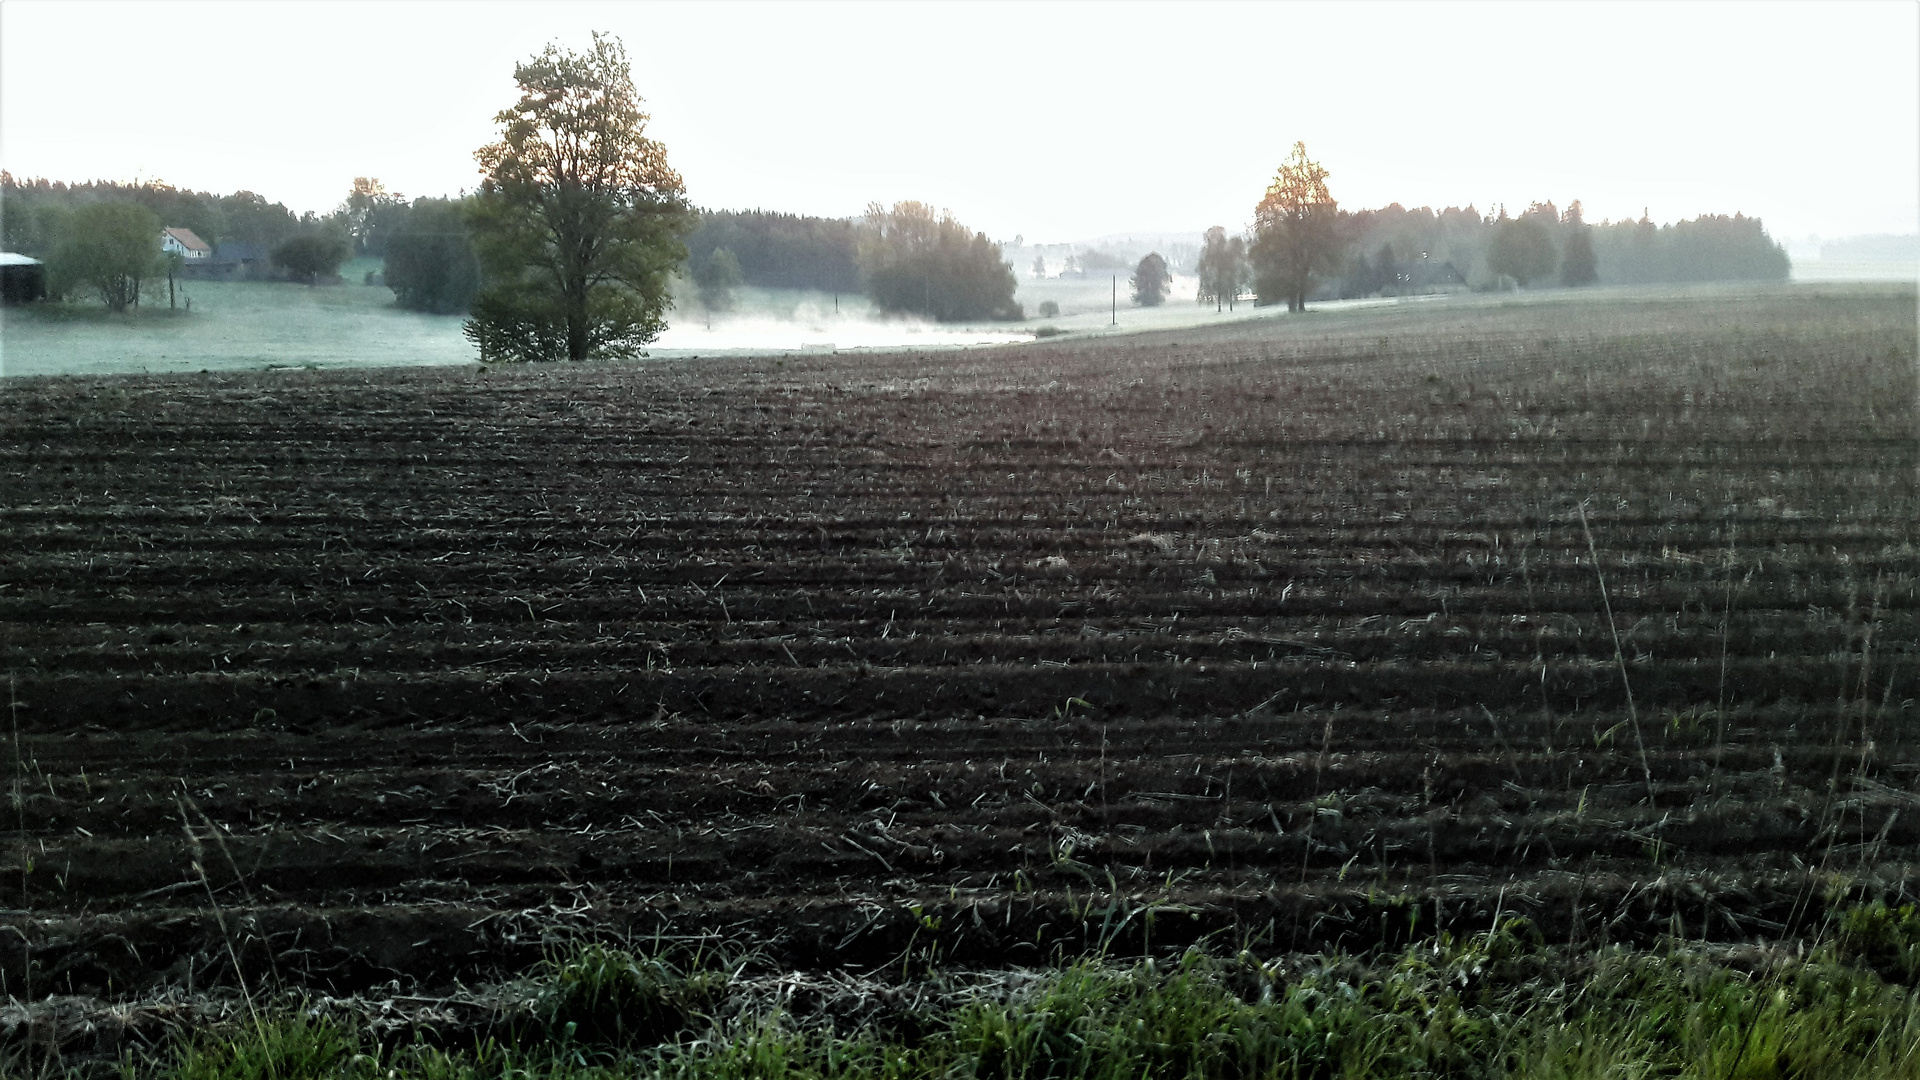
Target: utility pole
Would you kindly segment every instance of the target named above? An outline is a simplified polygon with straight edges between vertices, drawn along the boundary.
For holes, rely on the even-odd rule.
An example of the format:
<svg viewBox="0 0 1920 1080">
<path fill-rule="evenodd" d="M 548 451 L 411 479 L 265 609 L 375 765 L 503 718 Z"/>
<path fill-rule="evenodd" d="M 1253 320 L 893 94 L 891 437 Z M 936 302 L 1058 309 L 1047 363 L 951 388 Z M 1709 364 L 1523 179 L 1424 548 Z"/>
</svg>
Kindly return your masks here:
<svg viewBox="0 0 1920 1080">
<path fill-rule="evenodd" d="M 1111 305 L 1110 326 L 1117 326 L 1117 275 L 1113 275 L 1111 279 L 1112 294 L 1111 299 Z"/>
</svg>

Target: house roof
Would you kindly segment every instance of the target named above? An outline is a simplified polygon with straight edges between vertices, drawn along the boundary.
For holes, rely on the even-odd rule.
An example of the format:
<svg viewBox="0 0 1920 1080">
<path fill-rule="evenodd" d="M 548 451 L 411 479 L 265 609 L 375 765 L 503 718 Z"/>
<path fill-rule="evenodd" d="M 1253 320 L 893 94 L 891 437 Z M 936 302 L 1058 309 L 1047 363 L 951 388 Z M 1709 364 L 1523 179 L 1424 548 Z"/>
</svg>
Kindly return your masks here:
<svg viewBox="0 0 1920 1080">
<path fill-rule="evenodd" d="M 243 262 L 253 260 L 264 260 L 269 258 L 269 245 L 258 242 L 236 241 L 222 241 L 217 247 L 214 257 L 216 261 L 228 261 Z"/>
<path fill-rule="evenodd" d="M 211 252 L 212 248 L 189 229 L 169 227 L 163 230 L 164 234 L 172 238 L 188 250 L 203 251 Z"/>
</svg>

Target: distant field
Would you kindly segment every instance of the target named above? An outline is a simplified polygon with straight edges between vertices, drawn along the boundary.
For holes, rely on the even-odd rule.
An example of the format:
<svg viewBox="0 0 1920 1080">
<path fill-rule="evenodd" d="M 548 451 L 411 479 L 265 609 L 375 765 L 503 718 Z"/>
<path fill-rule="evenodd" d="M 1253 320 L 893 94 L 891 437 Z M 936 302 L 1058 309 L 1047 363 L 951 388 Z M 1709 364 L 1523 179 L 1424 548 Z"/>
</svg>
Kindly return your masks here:
<svg viewBox="0 0 1920 1080">
<path fill-rule="evenodd" d="M 370 259 L 348 266 L 345 284 L 312 288 L 282 283 L 193 282 L 182 287 L 194 306 L 173 311 L 152 303 L 125 318 L 84 307 L 69 311 L 5 310 L 0 319 L 0 375 L 149 373 L 474 363 L 478 355 L 461 334 L 461 317 L 420 315 L 395 308 L 390 289 L 362 284 Z M 862 294 L 741 288 L 733 310 L 709 315 L 689 298 L 669 315 L 669 328 L 648 352 L 656 358 L 678 359 L 699 355 L 903 348 L 941 348 L 1024 340 L 1042 324 L 1080 333 L 1109 330 L 1107 282 L 1056 280 L 1024 283 L 1020 295 L 1031 317 L 1026 323 L 933 324 L 924 320 L 880 317 Z M 1238 317 L 1177 300 L 1157 309 L 1132 308 L 1123 294 L 1117 331 L 1211 324 L 1252 315 L 1251 305 L 1241 304 Z M 1049 321 L 1036 318 L 1043 298 L 1061 303 L 1063 316 Z"/>
<path fill-rule="evenodd" d="M 362 283 L 378 261 L 362 258 L 344 269 L 345 284 L 312 288 L 284 283 L 189 282 L 181 286 L 181 309 L 168 311 L 162 298 L 125 317 L 112 317 L 97 308 L 0 310 L 0 376 L 75 375 L 474 364 L 478 355 L 461 334 L 462 317 L 421 315 L 395 308 L 391 290 Z M 648 351 L 651 358 L 677 360 L 701 356 L 970 347 L 1028 340 L 1035 332 L 1060 333 L 1072 338 L 1208 327 L 1288 317 L 1283 307 L 1256 308 L 1245 300 L 1229 311 L 1195 303 L 1195 279 L 1177 276 L 1167 302 L 1151 308 L 1133 306 L 1125 274 L 1118 277 L 1117 306 L 1110 277 L 1022 279 L 1017 296 L 1028 314 L 1025 322 L 950 325 L 879 316 L 862 294 L 741 288 L 732 311 L 708 314 L 688 295 L 669 315 L 669 328 Z M 1436 304 L 1468 310 L 1522 303 L 1630 303 L 1670 296 L 1739 296 L 1753 291 L 1745 285 L 1708 284 L 1683 287 L 1546 290 L 1501 294 L 1458 294 L 1323 302 L 1312 306 L 1319 317 L 1337 317 L 1342 312 Z M 1834 285 L 1859 274 L 1830 266 L 1832 281 L 1811 269 L 1805 285 Z M 1038 308 L 1048 300 L 1059 305 L 1060 315 L 1041 319 Z"/>
<path fill-rule="evenodd" d="M 5 309 L 0 318 L 0 375 L 150 373 L 252 370 L 280 367 L 312 368 L 404 366 L 473 362 L 475 349 L 462 337 L 460 317 L 422 315 L 394 308 L 390 289 L 360 285 L 357 277 L 345 285 L 310 287 L 286 283 L 242 282 L 187 282 L 180 288 L 182 308 L 169 312 L 163 290 L 156 305 L 150 296 L 141 309 L 123 318 L 90 306 L 64 311 Z"/>
<path fill-rule="evenodd" d="M 1913 283 L 1920 280 L 1920 263 L 1904 263 L 1889 261 L 1814 259 L 1801 259 L 1793 261 L 1792 278 L 1797 282 L 1900 282 Z"/>
<path fill-rule="evenodd" d="M 554 932 L 724 934 L 798 966 L 883 966 L 916 946 L 963 964 L 1004 967 L 1107 941 L 1137 954 L 1215 934 L 1280 950 L 1399 943 L 1442 927 L 1473 934 L 1521 913 L 1552 942 L 1791 939 L 1833 895 L 1914 895 L 1920 634 L 1914 294 L 1897 288 L 1782 288 L 1657 296 L 1538 296 L 1471 307 L 1409 305 L 1007 349 L 616 364 L 16 380 L 0 398 L 8 495 L 0 511 L 0 654 L 18 705 L 22 803 L 0 884 L 16 933 L 0 936 L 0 973 L 82 993 L 141 993 L 228 978 L 228 942 L 204 893 L 214 890 L 248 971 L 333 991 L 524 970 Z"/>
</svg>

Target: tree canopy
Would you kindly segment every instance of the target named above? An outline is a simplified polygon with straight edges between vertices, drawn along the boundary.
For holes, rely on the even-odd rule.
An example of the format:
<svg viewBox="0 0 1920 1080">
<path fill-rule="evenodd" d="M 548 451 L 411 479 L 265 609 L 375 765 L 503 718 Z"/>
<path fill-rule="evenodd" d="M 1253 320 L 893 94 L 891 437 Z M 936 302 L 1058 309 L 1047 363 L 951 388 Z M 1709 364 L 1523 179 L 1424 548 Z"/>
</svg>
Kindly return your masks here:
<svg viewBox="0 0 1920 1080">
<path fill-rule="evenodd" d="M 486 279 L 465 330 L 485 357 L 510 361 L 634 357 L 664 329 L 670 276 L 687 254 L 680 237 L 694 224 L 681 177 L 667 165 L 665 147 L 645 134 L 647 120 L 619 39 L 596 32 L 590 52 L 578 53 L 553 45 L 514 70 L 521 98 L 496 116 L 502 136 L 475 153 L 486 175 L 473 206 L 475 244 Z"/>
<path fill-rule="evenodd" d="M 1760 219 L 1737 214 L 1704 216 L 1661 226 L 1645 218 L 1590 227 L 1599 279 L 1602 284 L 1628 284 L 1722 280 L 1787 280 L 1791 265 L 1785 250 L 1767 234 Z"/>
<path fill-rule="evenodd" d="M 734 302 L 734 291 L 745 281 L 739 262 L 730 250 L 717 247 L 695 266 L 693 275 L 701 304 L 708 312 L 732 310 Z"/>
<path fill-rule="evenodd" d="M 1558 255 L 1553 242 L 1552 229 L 1542 215 L 1531 213 L 1502 221 L 1495 226 L 1487 254 L 1488 266 L 1494 273 L 1510 277 L 1521 286 L 1549 277 L 1557 267 Z"/>
<path fill-rule="evenodd" d="M 1567 286 L 1725 280 L 1786 280 L 1791 267 L 1784 249 L 1767 234 L 1760 220 L 1742 215 L 1707 215 L 1662 226 L 1645 219 L 1592 224 L 1577 200 L 1562 213 L 1549 202 L 1535 203 L 1520 217 L 1535 220 L 1546 230 L 1559 268 L 1557 282 Z M 1353 258 L 1338 285 L 1338 296 L 1365 296 L 1390 288 L 1400 292 L 1497 287 L 1502 271 L 1495 266 L 1494 240 L 1512 219 L 1502 214 L 1484 215 L 1472 206 L 1435 209 L 1394 204 L 1343 216 L 1342 230 L 1350 248 L 1372 252 L 1392 246 L 1394 266 L 1382 267 L 1379 255 Z M 1551 266 L 1540 279 L 1529 278 L 1529 285 L 1543 284 L 1554 276 Z"/>
<path fill-rule="evenodd" d="M 347 236 L 335 228 L 324 225 L 310 228 L 283 241 L 271 251 L 273 262 L 287 271 L 293 279 L 313 286 L 322 278 L 331 278 L 351 254 L 351 243 Z"/>
<path fill-rule="evenodd" d="M 409 214 L 410 209 L 403 196 L 388 191 L 377 177 L 355 177 L 349 195 L 336 212 L 352 240 L 354 255 L 384 255 L 387 240 Z"/>
<path fill-rule="evenodd" d="M 882 311 L 921 314 L 940 321 L 1023 318 L 1021 307 L 1012 300 L 1017 281 L 998 244 L 968 229 L 948 213 L 937 214 L 926 204 L 905 200 L 888 209 L 877 203 L 871 204 L 862 225 L 858 248 L 860 266 L 869 296 Z"/>
<path fill-rule="evenodd" d="M 860 286 L 856 258 L 856 222 L 851 219 L 814 217 L 757 210 L 741 211 L 701 211 L 698 225 L 686 238 L 689 272 L 695 272 L 716 249 L 724 248 L 735 256 L 744 284 L 767 288 L 812 289 L 835 292 L 852 292 Z"/>
<path fill-rule="evenodd" d="M 1562 217 L 1562 224 L 1566 234 L 1561 260 L 1560 280 L 1562 285 L 1575 287 L 1593 284 L 1598 280 L 1597 266 L 1590 231 L 1583 218 L 1583 209 L 1579 200 L 1574 200 Z"/>
<path fill-rule="evenodd" d="M 384 241 L 384 281 L 402 308 L 438 314 L 466 314 L 479 287 L 480 271 L 469 233 L 465 206 L 452 200 L 419 198 Z"/>
<path fill-rule="evenodd" d="M 127 202 L 94 202 L 76 208 L 64 220 L 48 266 L 49 286 L 54 295 L 70 295 L 77 291 L 93 291 L 111 311 L 119 312 L 138 302 L 143 280 L 160 272 L 160 219 L 148 208 Z"/>
<path fill-rule="evenodd" d="M 1206 231 L 1198 261 L 1199 291 L 1197 299 L 1202 302 L 1214 301 L 1218 310 L 1224 305 L 1230 309 L 1249 276 L 1245 240 L 1240 236 L 1228 237 L 1223 227 L 1215 226 Z"/>
<path fill-rule="evenodd" d="M 1145 307 L 1158 306 L 1164 302 L 1171 283 L 1171 274 L 1163 257 L 1157 253 L 1149 253 L 1140 260 L 1131 276 L 1130 283 L 1134 304 Z"/>
<path fill-rule="evenodd" d="M 235 240 L 274 244 L 300 229 L 299 220 L 288 208 L 246 190 L 224 196 L 175 188 L 163 182 L 123 183 L 99 181 L 72 184 L 44 179 L 18 179 L 0 170 L 0 203 L 6 210 L 0 217 L 0 245 L 9 250 L 48 259 L 59 242 L 59 230 L 70 213 L 95 202 L 133 203 L 152 211 L 161 226 L 187 228 L 210 244 Z"/>
<path fill-rule="evenodd" d="M 1290 311 L 1303 310 L 1315 284 L 1335 271 L 1341 254 L 1339 209 L 1327 186 L 1328 170 L 1308 158 L 1303 142 L 1295 142 L 1291 155 L 1281 166 L 1255 210 L 1255 238 L 1250 254 L 1259 304 L 1286 302 Z"/>
</svg>

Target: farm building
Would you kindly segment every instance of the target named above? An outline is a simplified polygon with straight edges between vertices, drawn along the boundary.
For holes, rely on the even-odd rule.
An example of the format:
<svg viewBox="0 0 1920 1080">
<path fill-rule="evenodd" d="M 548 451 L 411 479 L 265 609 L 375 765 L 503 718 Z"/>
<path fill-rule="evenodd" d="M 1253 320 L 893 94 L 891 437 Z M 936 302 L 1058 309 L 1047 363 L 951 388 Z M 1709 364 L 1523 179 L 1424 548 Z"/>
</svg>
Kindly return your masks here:
<svg viewBox="0 0 1920 1080">
<path fill-rule="evenodd" d="M 178 253 L 188 260 L 200 260 L 212 258 L 213 248 L 189 229 L 172 227 L 162 229 L 161 240 L 162 251 L 169 254 Z"/>
<path fill-rule="evenodd" d="M 182 268 L 187 278 L 204 279 L 264 280 L 274 277 L 269 244 L 246 241 L 221 241 L 207 259 L 188 262 Z"/>
<path fill-rule="evenodd" d="M 0 302 L 11 305 L 30 302 L 44 298 L 47 292 L 45 268 L 43 261 L 27 256 L 10 252 L 0 252 Z"/>
</svg>

